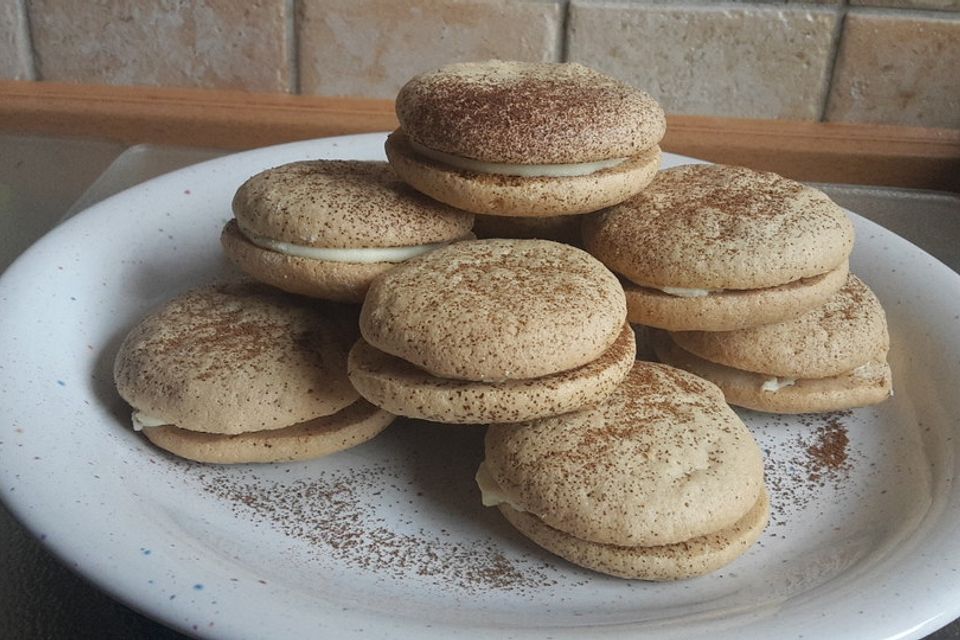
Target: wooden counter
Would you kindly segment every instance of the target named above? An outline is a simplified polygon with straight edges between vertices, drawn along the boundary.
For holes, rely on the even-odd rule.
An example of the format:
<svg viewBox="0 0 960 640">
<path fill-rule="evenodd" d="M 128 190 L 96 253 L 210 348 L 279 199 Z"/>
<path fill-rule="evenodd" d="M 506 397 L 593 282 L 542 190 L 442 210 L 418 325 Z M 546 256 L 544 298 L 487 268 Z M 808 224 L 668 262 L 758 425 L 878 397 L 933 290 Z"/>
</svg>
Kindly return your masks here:
<svg viewBox="0 0 960 640">
<path fill-rule="evenodd" d="M 391 101 L 351 98 L 333 98 L 187 89 L 77 85 L 31 82 L 0 81 L 0 132 L 89 137 L 122 142 L 168 144 L 229 149 L 243 149 L 309 138 L 394 129 L 397 125 Z M 881 185 L 960 192 L 960 131 L 862 124 L 753 120 L 677 115 L 668 117 L 668 133 L 662 144 L 664 150 L 709 160 L 775 171 L 797 179 L 824 182 Z"/>
</svg>

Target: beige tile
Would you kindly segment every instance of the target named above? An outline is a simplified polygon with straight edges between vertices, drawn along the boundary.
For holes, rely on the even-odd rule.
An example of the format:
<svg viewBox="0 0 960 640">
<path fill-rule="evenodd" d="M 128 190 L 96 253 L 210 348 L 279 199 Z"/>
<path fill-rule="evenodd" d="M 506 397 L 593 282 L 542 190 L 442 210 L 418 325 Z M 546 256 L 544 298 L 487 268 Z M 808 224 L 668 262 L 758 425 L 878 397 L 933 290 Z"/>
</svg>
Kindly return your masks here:
<svg viewBox="0 0 960 640">
<path fill-rule="evenodd" d="M 960 11 L 960 0 L 851 0 L 849 4 L 862 6 L 902 8 L 931 9 L 949 11 Z"/>
<path fill-rule="evenodd" d="M 766 5 L 746 6 L 690 6 L 625 3 L 589 3 L 575 0 L 571 5 L 568 33 L 568 59 L 591 65 L 647 90 L 671 113 L 694 114 L 758 118 L 817 119 L 820 115 L 838 18 L 836 9 Z"/>
<path fill-rule="evenodd" d="M 29 13 L 38 77 L 45 80 L 91 83 L 193 86 L 261 91 L 286 91 L 290 77 L 285 0 L 256 0 L 241 2 L 226 0 L 197 0 L 191 3 L 172 0 L 109 0 L 98 2 L 83 0 L 31 0 Z"/>
<path fill-rule="evenodd" d="M 560 2 L 492 0 L 301 0 L 298 24 L 300 84 L 302 93 L 393 98 L 401 86 L 413 75 L 451 62 L 497 58 L 536 61 L 559 60 L 562 23 Z"/>
<path fill-rule="evenodd" d="M 843 5 L 845 0 L 615 0 L 622 3 L 629 3 L 651 5 L 685 5 L 716 6 L 721 4 L 732 5 L 744 4 L 755 5 L 789 5 L 793 4 L 808 5 L 812 4 L 821 5 Z M 578 0 L 578 4 L 593 3 L 601 4 L 611 2 L 611 0 Z"/>
<path fill-rule="evenodd" d="M 0 5 L 0 79 L 12 79 L 19 80 L 32 79 L 33 75 L 31 55 L 24 12 L 21 3 L 16 0 L 1 0 Z"/>
<path fill-rule="evenodd" d="M 925 16 L 863 13 L 851 11 L 846 17 L 826 115 L 831 121 L 855 121 L 942 127 L 960 127 L 960 20 Z"/>
</svg>

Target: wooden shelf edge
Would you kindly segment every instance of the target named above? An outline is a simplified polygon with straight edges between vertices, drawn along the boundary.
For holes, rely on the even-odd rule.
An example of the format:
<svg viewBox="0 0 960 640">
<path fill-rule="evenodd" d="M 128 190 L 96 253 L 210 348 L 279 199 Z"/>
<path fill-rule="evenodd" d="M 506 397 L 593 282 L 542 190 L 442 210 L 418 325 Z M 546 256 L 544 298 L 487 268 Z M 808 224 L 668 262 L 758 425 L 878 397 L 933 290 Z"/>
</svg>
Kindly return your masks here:
<svg viewBox="0 0 960 640">
<path fill-rule="evenodd" d="M 360 98 L 344 98 L 177 88 L 77 85 L 41 82 L 0 81 L 0 132 L 99 138 L 130 144 L 147 143 L 235 149 L 243 149 L 315 137 L 390 130 L 398 126 L 391 101 Z M 668 133 L 662 144 L 665 150 L 708 160 L 765 169 L 804 180 L 960 191 L 960 131 L 854 123 L 821 123 L 673 115 L 668 118 Z"/>
</svg>

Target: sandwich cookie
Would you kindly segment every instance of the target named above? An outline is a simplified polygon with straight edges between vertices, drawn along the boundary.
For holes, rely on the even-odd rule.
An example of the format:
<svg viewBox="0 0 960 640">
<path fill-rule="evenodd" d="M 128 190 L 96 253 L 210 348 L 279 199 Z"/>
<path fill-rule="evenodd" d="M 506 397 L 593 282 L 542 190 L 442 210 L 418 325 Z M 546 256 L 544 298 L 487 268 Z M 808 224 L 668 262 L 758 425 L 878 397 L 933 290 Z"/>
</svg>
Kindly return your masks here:
<svg viewBox="0 0 960 640">
<path fill-rule="evenodd" d="M 293 293 L 338 301 L 361 302 L 371 279 L 407 259 L 471 236 L 472 215 L 433 201 L 401 182 L 384 162 L 316 160 L 287 164 L 258 173 L 242 185 L 233 199 L 234 219 L 227 223 L 220 238 L 226 253 L 241 270 L 261 281 Z"/>
<path fill-rule="evenodd" d="M 692 372 L 717 384 L 731 404 L 773 413 L 799 413 L 833 411 L 881 402 L 892 394 L 891 371 L 887 361 L 889 338 L 884 312 L 875 295 L 861 280 L 851 274 L 842 289 L 823 306 L 791 320 L 776 324 L 728 332 L 654 332 L 653 345 L 659 359 Z"/>
<path fill-rule="evenodd" d="M 490 425 L 485 438 L 486 456 L 476 475 L 485 506 L 496 506 L 512 525 L 543 548 L 583 567 L 623 578 L 653 580 L 673 580 L 710 573 L 740 556 L 760 537 L 769 517 L 769 501 L 764 485 L 762 454 L 748 429 L 728 406 L 716 385 L 666 365 L 638 361 L 619 388 L 601 403 L 578 412 L 514 425 Z"/>
<path fill-rule="evenodd" d="M 133 408 L 133 425 L 156 445 L 184 458 L 217 463 L 270 462 L 315 458 L 360 444 L 386 428 L 395 417 L 359 398 L 346 377 L 346 349 L 356 332 L 331 308 L 254 283 L 233 283 L 199 288 L 173 299 L 134 328 L 123 341 L 115 361 L 114 374 L 119 393 Z"/>
<path fill-rule="evenodd" d="M 663 109 L 647 93 L 577 63 L 490 62 L 453 64 L 415 77 L 402 87 L 395 103 L 400 128 L 387 139 L 386 152 L 391 165 L 404 180 L 437 200 L 470 212 L 507 216 L 550 216 L 591 212 L 622 201 L 647 186 L 659 167 L 661 154 L 658 145 L 666 130 Z"/>
<path fill-rule="evenodd" d="M 844 211 L 821 192 L 775 174 L 722 165 L 687 165 L 662 171 L 646 190 L 624 203 L 587 218 L 583 227 L 584 247 L 624 279 L 630 322 L 671 330 L 726 331 L 782 321 L 824 304 L 845 283 L 855 232 Z"/>
<path fill-rule="evenodd" d="M 588 254 L 570 246 L 542 240 L 484 240 L 458 243 L 413 259 L 373 280 L 360 315 L 361 338 L 349 354 L 349 379 L 362 396 L 374 404 L 399 415 L 450 423 L 514 422 L 568 412 L 610 395 L 629 370 L 637 351 L 632 331 L 626 321 L 624 294 L 615 276 Z"/>
</svg>

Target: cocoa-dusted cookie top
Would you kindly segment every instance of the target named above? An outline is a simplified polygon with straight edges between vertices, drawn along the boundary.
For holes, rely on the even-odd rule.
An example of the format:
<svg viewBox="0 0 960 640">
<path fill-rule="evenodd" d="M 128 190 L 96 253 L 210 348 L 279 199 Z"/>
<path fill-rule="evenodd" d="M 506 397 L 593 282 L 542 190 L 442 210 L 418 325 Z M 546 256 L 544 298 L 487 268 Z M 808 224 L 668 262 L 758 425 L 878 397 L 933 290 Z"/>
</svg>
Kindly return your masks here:
<svg viewBox="0 0 960 640">
<path fill-rule="evenodd" d="M 619 546 L 656 546 L 680 542 L 721 530 L 738 522 L 756 503 L 763 489 L 763 465 L 760 450 L 746 426 L 728 406 L 717 386 L 679 369 L 660 364 L 638 361 L 617 390 L 597 406 L 565 415 L 513 425 L 491 425 L 485 438 L 486 468 L 508 503 L 515 509 L 532 513 L 549 526 L 584 540 Z"/>
<path fill-rule="evenodd" d="M 889 347 L 889 336 L 884 312 L 875 294 L 855 275 L 850 274 L 842 288 L 822 306 L 790 320 L 748 329 L 720 332 L 689 331 L 672 333 L 672 338 L 680 347 L 707 360 L 739 369 L 774 376 L 794 378 L 824 378 L 848 372 L 870 361 L 885 361 Z"/>
<path fill-rule="evenodd" d="M 845 212 L 822 192 L 776 174 L 732 166 L 697 164 L 663 170 L 643 192 L 584 221 L 584 247 L 612 269 L 640 285 L 697 289 L 754 289 L 770 287 L 823 274 L 838 267 L 849 257 L 854 241 L 853 227 Z"/>
<path fill-rule="evenodd" d="M 569 246 L 542 240 L 486 240 L 461 242 L 412 259 L 377 277 L 370 287 L 361 312 L 360 327 L 364 339 L 378 349 L 408 361 L 438 377 L 468 380 L 491 381 L 540 377 L 578 367 L 596 359 L 611 346 L 621 332 L 627 314 L 624 293 L 616 277 L 586 252 Z"/>
<path fill-rule="evenodd" d="M 473 215 L 438 202 L 418 192 L 399 179 L 384 161 L 315 160 L 290 163 L 266 170 L 248 179 L 238 190 L 233 200 L 233 210 L 242 231 L 272 240 L 312 247 L 335 248 L 365 248 L 410 246 L 457 240 L 469 234 L 473 221 Z"/>
<path fill-rule="evenodd" d="M 396 100 L 396 112 L 402 128 L 414 141 L 432 149 L 459 156 L 497 163 L 543 164 L 578 163 L 630 156 L 655 146 L 664 135 L 666 125 L 662 108 L 646 93 L 611 77 L 576 63 L 535 63 L 493 60 L 488 62 L 451 64 L 415 77 L 402 87 Z"/>
<path fill-rule="evenodd" d="M 142 320 L 125 338 L 115 359 L 114 375 L 119 394 L 140 413 L 187 430 L 226 434 L 277 429 L 338 412 L 360 397 L 347 380 L 346 355 L 356 331 L 348 327 L 339 309 L 277 291 L 261 284 L 237 283 L 202 287 L 178 296 Z"/>
</svg>

